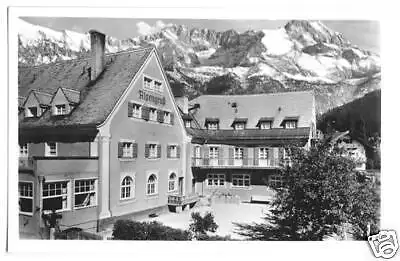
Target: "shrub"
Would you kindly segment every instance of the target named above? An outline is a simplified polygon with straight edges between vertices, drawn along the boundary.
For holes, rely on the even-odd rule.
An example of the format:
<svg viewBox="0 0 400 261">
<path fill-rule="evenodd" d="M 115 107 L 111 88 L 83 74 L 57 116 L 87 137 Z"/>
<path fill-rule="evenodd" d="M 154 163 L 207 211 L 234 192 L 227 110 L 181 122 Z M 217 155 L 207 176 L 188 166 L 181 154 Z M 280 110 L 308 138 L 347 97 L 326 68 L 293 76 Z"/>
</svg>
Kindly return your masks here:
<svg viewBox="0 0 400 261">
<path fill-rule="evenodd" d="M 206 213 L 203 218 L 199 212 L 195 212 L 191 214 L 191 222 L 189 226 L 189 230 L 195 235 L 196 239 L 201 240 L 207 236 L 207 232 L 216 232 L 218 225 L 215 223 L 213 214 L 210 212 L 206 212 Z"/>
<path fill-rule="evenodd" d="M 151 222 L 141 222 L 129 220 L 119 220 L 114 224 L 112 236 L 114 240 L 191 240 L 190 232 L 184 230 L 172 228 L 155 221 Z"/>
</svg>

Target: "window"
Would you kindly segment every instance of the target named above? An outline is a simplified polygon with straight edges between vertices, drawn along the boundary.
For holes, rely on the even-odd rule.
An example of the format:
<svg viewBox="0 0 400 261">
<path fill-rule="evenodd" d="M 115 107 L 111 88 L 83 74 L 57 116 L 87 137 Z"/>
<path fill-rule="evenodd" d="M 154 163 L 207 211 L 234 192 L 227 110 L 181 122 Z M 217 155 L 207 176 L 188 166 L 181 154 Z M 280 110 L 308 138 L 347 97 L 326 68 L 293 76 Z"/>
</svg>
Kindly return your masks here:
<svg viewBox="0 0 400 261">
<path fill-rule="evenodd" d="M 22 157 L 28 157 L 28 144 L 23 144 L 21 145 L 20 146 L 20 152 L 19 156 Z"/>
<path fill-rule="evenodd" d="M 172 192 L 177 190 L 177 175 L 175 173 L 171 173 L 169 177 L 168 184 L 168 192 Z"/>
<path fill-rule="evenodd" d="M 185 127 L 187 128 L 191 128 L 191 120 L 185 120 Z"/>
<path fill-rule="evenodd" d="M 123 152 L 122 156 L 125 158 L 129 158 L 133 157 L 133 144 L 130 142 L 123 142 L 123 144 L 122 148 Z"/>
<path fill-rule="evenodd" d="M 68 181 L 63 181 L 59 182 L 51 182 L 43 183 L 42 196 L 42 202 L 43 210 L 65 210 L 69 209 L 68 190 Z"/>
<path fill-rule="evenodd" d="M 45 156 L 57 156 L 57 143 L 53 142 L 47 142 L 49 143 L 45 143 Z"/>
<path fill-rule="evenodd" d="M 209 147 L 209 158 L 213 159 L 218 158 L 218 147 Z"/>
<path fill-rule="evenodd" d="M 55 115 L 63 115 L 67 114 L 66 105 L 64 104 L 60 105 L 55 105 Z"/>
<path fill-rule="evenodd" d="M 162 87 L 162 83 L 157 81 L 154 81 L 154 90 L 158 92 L 162 92 L 163 91 Z"/>
<path fill-rule="evenodd" d="M 260 129 L 271 129 L 271 124 L 272 126 L 271 122 L 261 122 L 260 125 Z"/>
<path fill-rule="evenodd" d="M 146 77 L 144 77 L 144 88 L 147 89 L 151 90 L 153 88 L 152 84 L 152 80 L 150 78 Z"/>
<path fill-rule="evenodd" d="M 129 176 L 125 176 L 122 181 L 121 184 L 121 193 L 120 198 L 121 200 L 125 199 L 129 199 L 134 197 L 134 182 L 133 178 Z"/>
<path fill-rule="evenodd" d="M 272 187 L 276 187 L 278 188 L 283 186 L 283 179 L 282 175 L 271 175 L 269 180 L 270 184 Z"/>
<path fill-rule="evenodd" d="M 149 119 L 152 121 L 157 121 L 157 110 L 153 108 L 148 109 L 150 110 L 149 115 Z"/>
<path fill-rule="evenodd" d="M 243 148 L 234 148 L 234 159 L 243 159 Z"/>
<path fill-rule="evenodd" d="M 170 112 L 166 112 L 165 110 L 164 115 L 164 123 L 169 124 L 171 123 L 171 116 Z"/>
<path fill-rule="evenodd" d="M 268 159 L 268 150 L 269 152 L 268 148 L 264 148 L 266 147 L 262 148 L 259 148 L 259 153 L 258 155 L 259 159 Z"/>
<path fill-rule="evenodd" d="M 225 186 L 225 175 L 223 174 L 208 174 L 207 177 L 207 182 L 208 186 Z"/>
<path fill-rule="evenodd" d="M 176 145 L 170 145 L 166 148 L 168 149 L 167 156 L 168 154 L 168 158 L 179 158 L 179 152 L 178 154 L 179 147 Z"/>
<path fill-rule="evenodd" d="M 243 123 L 235 123 L 234 128 L 236 130 L 244 130 L 245 128 L 245 124 Z"/>
<path fill-rule="evenodd" d="M 157 194 L 157 178 L 155 174 L 151 174 L 148 179 L 147 182 L 147 195 L 152 195 Z"/>
<path fill-rule="evenodd" d="M 21 214 L 33 214 L 33 182 L 19 182 L 19 210 Z"/>
<path fill-rule="evenodd" d="M 297 121 L 286 121 L 285 123 L 285 127 L 286 129 L 290 129 L 297 128 Z"/>
<path fill-rule="evenodd" d="M 131 106 L 132 114 L 131 112 L 132 117 L 139 118 L 143 117 L 142 116 L 141 111 L 141 106 L 137 104 L 132 104 Z"/>
<path fill-rule="evenodd" d="M 207 128 L 210 130 L 218 130 L 218 123 L 214 122 L 211 122 L 207 124 Z"/>
<path fill-rule="evenodd" d="M 149 158 L 157 158 L 158 154 L 157 156 L 158 153 L 157 152 L 157 144 L 149 144 Z"/>
<path fill-rule="evenodd" d="M 36 107 L 28 107 L 26 111 L 26 115 L 24 116 L 29 117 L 37 117 L 38 115 L 38 108 Z"/>
<path fill-rule="evenodd" d="M 250 175 L 244 174 L 236 174 L 232 175 L 232 186 L 235 187 L 249 187 L 250 185 Z"/>
<path fill-rule="evenodd" d="M 74 198 L 74 208 L 82 208 L 86 207 L 95 206 L 97 203 L 96 197 L 97 189 L 96 179 L 86 179 L 84 180 L 75 180 L 74 189 L 75 189 Z"/>
</svg>

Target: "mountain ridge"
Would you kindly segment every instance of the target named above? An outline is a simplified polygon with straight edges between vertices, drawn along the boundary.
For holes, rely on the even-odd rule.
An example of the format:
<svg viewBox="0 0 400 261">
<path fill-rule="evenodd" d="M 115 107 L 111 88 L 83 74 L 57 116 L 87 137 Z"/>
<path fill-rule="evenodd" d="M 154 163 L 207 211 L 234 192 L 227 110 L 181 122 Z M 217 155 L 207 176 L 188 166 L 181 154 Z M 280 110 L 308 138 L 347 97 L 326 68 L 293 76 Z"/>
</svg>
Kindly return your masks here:
<svg viewBox="0 0 400 261">
<path fill-rule="evenodd" d="M 380 89 L 380 57 L 376 54 L 353 45 L 340 33 L 332 30 L 319 21 L 291 20 L 284 26 L 277 29 L 259 30 L 250 30 L 240 33 L 232 29 L 221 32 L 205 28 L 189 28 L 184 25 L 169 24 L 152 34 L 121 40 L 110 36 L 106 36 L 106 53 L 112 53 L 144 47 L 156 47 L 175 93 L 185 94 L 192 98 L 206 93 L 231 94 L 260 93 L 300 90 L 315 90 L 318 111 L 322 113 L 330 108 L 341 105 L 376 89 Z M 58 31 L 30 24 L 21 19 L 18 37 L 19 65 L 34 65 L 87 57 L 90 50 L 89 35 L 66 30 Z"/>
</svg>

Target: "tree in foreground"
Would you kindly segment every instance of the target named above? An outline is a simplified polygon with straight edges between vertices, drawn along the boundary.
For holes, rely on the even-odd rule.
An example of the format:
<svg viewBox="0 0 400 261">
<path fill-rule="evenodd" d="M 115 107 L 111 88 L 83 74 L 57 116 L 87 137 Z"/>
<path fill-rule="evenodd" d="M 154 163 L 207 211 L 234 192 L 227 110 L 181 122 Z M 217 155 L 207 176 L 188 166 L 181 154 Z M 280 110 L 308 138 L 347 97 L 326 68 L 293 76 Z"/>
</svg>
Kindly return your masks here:
<svg viewBox="0 0 400 261">
<path fill-rule="evenodd" d="M 199 240 L 208 240 L 210 239 L 207 233 L 208 232 L 210 232 L 215 233 L 218 228 L 218 226 L 214 220 L 214 215 L 210 212 L 206 212 L 203 218 L 199 212 L 193 212 L 191 215 L 191 222 L 189 226 L 189 231 L 191 231 L 196 239 Z"/>
<path fill-rule="evenodd" d="M 345 228 L 349 227 L 354 239 L 366 240 L 368 231 L 373 233 L 378 230 L 380 198 L 378 190 L 371 182 L 355 171 L 355 162 L 348 157 L 344 156 L 344 151 L 338 148 L 333 148 L 326 144 L 317 144 L 309 150 L 298 148 L 288 148 L 291 159 L 291 165 L 280 169 L 285 181 L 281 188 L 277 188 L 277 193 L 273 203 L 271 213 L 264 217 L 265 222 L 248 224 L 235 223 L 237 233 L 252 240 L 320 240 L 333 235 L 343 235 Z"/>
</svg>

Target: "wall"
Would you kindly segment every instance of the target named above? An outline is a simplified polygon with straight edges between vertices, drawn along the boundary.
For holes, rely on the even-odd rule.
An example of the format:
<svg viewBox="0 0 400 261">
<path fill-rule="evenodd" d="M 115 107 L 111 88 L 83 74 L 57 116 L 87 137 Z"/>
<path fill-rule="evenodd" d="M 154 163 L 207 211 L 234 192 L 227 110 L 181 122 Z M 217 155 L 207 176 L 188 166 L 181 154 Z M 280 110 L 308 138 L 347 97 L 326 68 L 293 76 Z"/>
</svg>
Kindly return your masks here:
<svg viewBox="0 0 400 261">
<path fill-rule="evenodd" d="M 179 121 L 179 116 L 175 110 L 173 101 L 167 92 L 167 87 L 163 80 L 160 68 L 155 57 L 153 55 L 144 69 L 143 73 L 147 76 L 163 82 L 164 90 L 161 96 L 166 97 L 166 104 L 163 106 L 157 106 L 150 102 L 144 104 L 158 108 L 168 110 L 175 114 L 174 120 L 174 125 L 170 125 L 156 122 L 146 121 L 142 119 L 132 118 L 128 118 L 128 102 L 131 101 L 143 105 L 144 101 L 139 99 L 139 90 L 143 89 L 143 77 L 139 75 L 138 80 L 134 82 L 130 92 L 110 123 L 111 128 L 110 151 L 110 208 L 112 216 L 118 216 L 134 212 L 138 212 L 153 208 L 164 206 L 167 204 L 168 189 L 168 176 L 173 170 L 179 177 L 184 177 L 185 173 L 183 161 L 184 157 L 184 136 L 182 126 Z M 138 154 L 136 159 L 130 160 L 124 160 L 118 159 L 118 142 L 124 139 L 132 140 L 138 144 Z M 120 200 L 120 184 L 122 180 L 124 172 L 133 173 L 135 181 L 135 198 L 126 200 Z M 161 159 L 146 159 L 144 154 L 145 144 L 152 141 L 161 144 Z M 155 196 L 146 196 L 146 189 L 147 177 L 152 173 L 158 174 L 158 194 Z M 179 159 L 167 159 L 167 144 L 178 144 L 181 148 L 181 154 Z"/>
<path fill-rule="evenodd" d="M 81 142 L 77 143 L 57 143 L 57 150 L 58 156 L 63 157 L 75 156 L 86 157 L 90 156 L 90 143 L 88 142 Z M 30 143 L 28 146 L 28 152 L 30 157 L 33 156 L 38 156 L 42 157 L 45 156 L 45 143 Z"/>
</svg>

